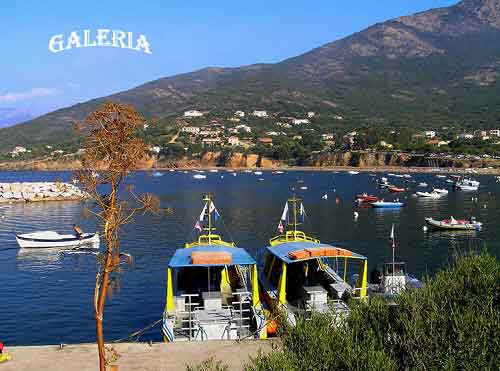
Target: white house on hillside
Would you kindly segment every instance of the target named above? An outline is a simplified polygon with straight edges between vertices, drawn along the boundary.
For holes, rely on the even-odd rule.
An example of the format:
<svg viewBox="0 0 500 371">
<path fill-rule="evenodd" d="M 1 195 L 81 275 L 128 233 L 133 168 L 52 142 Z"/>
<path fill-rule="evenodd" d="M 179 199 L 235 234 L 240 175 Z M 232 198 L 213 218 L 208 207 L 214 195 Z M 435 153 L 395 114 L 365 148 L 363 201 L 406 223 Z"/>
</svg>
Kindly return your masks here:
<svg viewBox="0 0 500 371">
<path fill-rule="evenodd" d="M 252 130 L 251 127 L 241 124 L 243 125 L 237 125 L 236 128 L 237 129 L 241 131 L 243 131 L 247 133 L 251 133 Z"/>
<path fill-rule="evenodd" d="M 310 122 L 310 120 L 308 119 L 293 119 L 292 122 L 292 124 L 297 125 L 305 124 L 309 124 Z"/>
<path fill-rule="evenodd" d="M 254 111 L 253 111 L 252 115 L 258 117 L 268 117 L 267 111 L 260 111 L 256 110 Z"/>
<path fill-rule="evenodd" d="M 233 114 L 236 116 L 241 117 L 245 117 L 245 112 L 243 111 L 237 111 Z"/>
<path fill-rule="evenodd" d="M 239 144 L 239 138 L 236 136 L 230 136 L 228 139 L 228 144 L 232 146 L 238 146 Z"/>
<path fill-rule="evenodd" d="M 16 157 L 22 154 L 29 152 L 25 147 L 20 146 L 16 146 L 10 153 L 11 157 Z"/>
<path fill-rule="evenodd" d="M 436 132 L 432 130 L 427 130 L 429 131 L 424 131 L 424 133 L 423 133 L 426 138 L 431 139 L 435 138 L 436 136 Z"/>
<path fill-rule="evenodd" d="M 195 110 L 184 111 L 184 117 L 200 117 L 204 115 L 202 112 Z"/>
<path fill-rule="evenodd" d="M 183 132 L 193 134 L 198 134 L 200 132 L 200 128 L 198 127 L 190 126 L 186 126 L 181 128 L 181 132 Z"/>
</svg>

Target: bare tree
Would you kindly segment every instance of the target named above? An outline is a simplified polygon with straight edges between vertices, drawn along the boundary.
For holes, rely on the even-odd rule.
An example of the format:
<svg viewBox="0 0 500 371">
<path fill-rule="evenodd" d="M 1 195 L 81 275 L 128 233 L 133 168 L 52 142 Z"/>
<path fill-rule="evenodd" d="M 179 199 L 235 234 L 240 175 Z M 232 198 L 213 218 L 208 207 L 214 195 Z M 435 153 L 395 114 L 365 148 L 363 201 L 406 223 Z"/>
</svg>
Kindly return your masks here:
<svg viewBox="0 0 500 371">
<path fill-rule="evenodd" d="M 77 176 L 95 203 L 87 211 L 96 216 L 99 222 L 104 237 L 105 249 L 99 256 L 99 269 L 97 273 L 93 300 L 96 324 L 96 332 L 99 355 L 100 371 L 106 370 L 106 357 L 104 344 L 103 323 L 104 308 L 106 296 L 110 297 L 117 278 L 116 274 L 120 271 L 120 265 L 131 260 L 130 255 L 120 251 L 119 233 L 125 224 L 130 223 L 136 214 L 151 211 L 155 213 L 158 209 L 158 200 L 150 194 L 136 195 L 131 187 L 125 184 L 126 177 L 146 155 L 146 143 L 138 137 L 138 133 L 145 121 L 136 111 L 133 107 L 110 102 L 104 104 L 88 116 L 83 123 L 78 123 L 77 128 L 85 133 L 84 146 L 84 151 L 82 155 L 82 170 L 77 172 Z"/>
</svg>

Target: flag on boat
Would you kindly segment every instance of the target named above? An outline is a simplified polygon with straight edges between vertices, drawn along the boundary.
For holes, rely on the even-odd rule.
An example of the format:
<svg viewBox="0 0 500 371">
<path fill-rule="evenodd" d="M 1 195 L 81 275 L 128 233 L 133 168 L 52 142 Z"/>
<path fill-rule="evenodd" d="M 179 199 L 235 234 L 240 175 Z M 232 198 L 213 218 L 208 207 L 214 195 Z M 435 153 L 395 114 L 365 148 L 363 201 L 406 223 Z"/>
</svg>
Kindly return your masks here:
<svg viewBox="0 0 500 371">
<path fill-rule="evenodd" d="M 206 203 L 199 217 L 199 221 L 203 221 L 204 219 L 204 218 L 206 211 L 207 205 Z"/>
<path fill-rule="evenodd" d="M 209 209 L 209 213 L 215 212 L 214 213 L 214 220 L 217 221 L 220 217 L 220 215 L 217 210 L 213 202 L 211 202 L 210 205 Z"/>
<path fill-rule="evenodd" d="M 288 202 L 286 202 L 285 205 L 284 209 L 282 214 L 280 224 L 281 222 L 282 221 L 287 221 L 288 219 Z"/>
<path fill-rule="evenodd" d="M 202 231 L 202 227 L 199 221 L 197 221 L 194 227 L 196 229 L 200 231 L 200 232 Z"/>
<path fill-rule="evenodd" d="M 394 250 L 395 246 L 395 239 L 394 228 L 394 224 L 392 224 L 391 235 L 390 233 L 390 238 L 392 242 L 392 247 Z"/>
<path fill-rule="evenodd" d="M 279 233 L 283 233 L 284 231 L 284 227 L 282 222 L 281 219 L 278 225 L 277 229 Z"/>
<path fill-rule="evenodd" d="M 301 203 L 299 217 L 300 215 L 300 222 L 303 223 L 304 223 L 305 217 L 305 209 L 303 205 L 303 203 Z"/>
</svg>

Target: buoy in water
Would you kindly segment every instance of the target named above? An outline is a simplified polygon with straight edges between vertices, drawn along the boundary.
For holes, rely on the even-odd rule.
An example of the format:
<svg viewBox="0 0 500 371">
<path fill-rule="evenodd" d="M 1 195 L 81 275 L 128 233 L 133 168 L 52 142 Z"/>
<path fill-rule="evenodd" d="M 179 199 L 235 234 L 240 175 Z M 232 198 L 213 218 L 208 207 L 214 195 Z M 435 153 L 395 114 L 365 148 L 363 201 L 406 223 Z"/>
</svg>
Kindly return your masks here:
<svg viewBox="0 0 500 371">
<path fill-rule="evenodd" d="M 340 203 L 340 199 L 338 196 L 336 199 L 336 203 L 339 204 Z"/>
<path fill-rule="evenodd" d="M 354 217 L 356 220 L 359 216 L 359 213 L 356 211 L 354 211 Z"/>
<path fill-rule="evenodd" d="M 328 199 L 328 195 L 326 194 L 325 193 L 322 197 L 322 199 L 327 200 Z"/>
<path fill-rule="evenodd" d="M 422 229 L 425 233 L 428 229 L 428 228 L 425 224 L 422 228 Z"/>
</svg>

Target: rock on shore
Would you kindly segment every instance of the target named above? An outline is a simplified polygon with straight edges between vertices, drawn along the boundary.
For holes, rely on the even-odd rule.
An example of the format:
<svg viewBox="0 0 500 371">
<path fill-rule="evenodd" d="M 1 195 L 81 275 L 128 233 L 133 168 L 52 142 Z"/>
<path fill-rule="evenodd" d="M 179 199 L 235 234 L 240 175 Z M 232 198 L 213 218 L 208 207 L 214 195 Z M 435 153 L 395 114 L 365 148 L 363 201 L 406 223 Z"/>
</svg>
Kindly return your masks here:
<svg viewBox="0 0 500 371">
<path fill-rule="evenodd" d="M 0 202 L 26 202 L 49 201 L 83 200 L 89 196 L 73 184 L 60 182 L 16 182 L 14 183 L 0 183 Z"/>
</svg>

